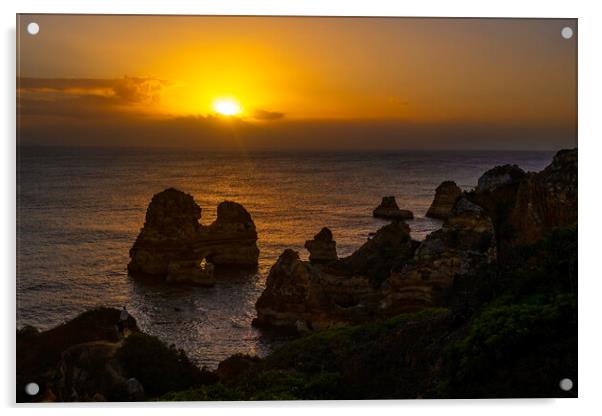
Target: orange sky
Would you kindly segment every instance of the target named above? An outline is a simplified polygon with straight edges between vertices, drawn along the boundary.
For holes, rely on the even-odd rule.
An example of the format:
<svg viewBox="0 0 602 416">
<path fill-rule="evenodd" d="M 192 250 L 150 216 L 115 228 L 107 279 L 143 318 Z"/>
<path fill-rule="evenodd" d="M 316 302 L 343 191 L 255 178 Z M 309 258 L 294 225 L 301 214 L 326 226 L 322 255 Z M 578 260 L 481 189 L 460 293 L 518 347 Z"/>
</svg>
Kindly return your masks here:
<svg viewBox="0 0 602 416">
<path fill-rule="evenodd" d="M 482 136 L 483 146 L 494 148 L 527 139 L 525 148 L 576 142 L 576 38 L 565 40 L 559 34 L 564 25 L 576 28 L 576 20 L 542 20 L 474 19 L 241 17 L 21 15 L 18 40 L 18 93 L 23 141 L 54 143 L 52 137 L 77 135 L 85 128 L 105 128 L 109 118 L 130 145 L 137 141 L 123 132 L 146 138 L 149 123 L 194 137 L 194 123 L 218 125 L 199 126 L 199 145 L 217 142 L 206 136 L 224 128 L 222 120 L 214 120 L 212 105 L 217 98 L 230 97 L 238 101 L 244 111 L 226 129 L 236 128 L 241 138 L 259 136 L 258 132 L 294 137 L 302 130 L 321 134 L 320 125 L 341 141 L 359 124 L 363 126 L 364 143 L 356 137 L 358 147 L 420 147 L 419 138 L 413 144 L 409 133 L 432 139 L 435 133 L 443 142 L 433 141 L 433 147 L 453 147 L 465 131 Z M 31 37 L 24 30 L 30 20 L 40 23 L 40 34 Z M 376 125 L 383 137 L 367 137 Z M 467 147 L 479 147 L 476 135 Z M 65 143 L 78 143 L 78 137 L 70 137 Z M 181 144 L 196 143 L 195 139 L 186 139 Z M 160 144 L 160 138 L 153 138 L 152 144 Z M 446 141 L 445 130 L 453 132 Z"/>
</svg>

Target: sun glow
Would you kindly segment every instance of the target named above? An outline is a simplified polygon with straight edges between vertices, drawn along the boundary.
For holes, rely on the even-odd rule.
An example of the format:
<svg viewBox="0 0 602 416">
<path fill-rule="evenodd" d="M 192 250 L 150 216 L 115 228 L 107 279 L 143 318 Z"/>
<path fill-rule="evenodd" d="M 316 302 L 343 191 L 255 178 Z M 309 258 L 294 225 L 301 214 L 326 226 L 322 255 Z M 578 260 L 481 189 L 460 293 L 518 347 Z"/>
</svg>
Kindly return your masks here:
<svg viewBox="0 0 602 416">
<path fill-rule="evenodd" d="M 215 111 L 219 114 L 225 116 L 233 116 L 241 113 L 242 111 L 239 103 L 235 100 L 230 98 L 224 99 L 218 99 L 213 102 L 212 106 Z"/>
</svg>

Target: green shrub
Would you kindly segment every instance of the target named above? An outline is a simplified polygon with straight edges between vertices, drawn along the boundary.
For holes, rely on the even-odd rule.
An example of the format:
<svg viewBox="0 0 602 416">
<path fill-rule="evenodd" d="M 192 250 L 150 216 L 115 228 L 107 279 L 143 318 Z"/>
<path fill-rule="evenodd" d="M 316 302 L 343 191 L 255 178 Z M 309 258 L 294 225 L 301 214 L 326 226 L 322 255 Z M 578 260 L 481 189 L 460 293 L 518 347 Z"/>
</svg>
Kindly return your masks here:
<svg viewBox="0 0 602 416">
<path fill-rule="evenodd" d="M 577 333 L 576 295 L 565 294 L 556 296 L 549 304 L 533 304 L 493 305 L 487 308 L 473 321 L 465 338 L 451 346 L 445 353 L 443 377 L 439 393 L 444 397 L 534 397 L 557 396 L 560 392 L 557 386 L 560 379 L 576 377 Z"/>
</svg>

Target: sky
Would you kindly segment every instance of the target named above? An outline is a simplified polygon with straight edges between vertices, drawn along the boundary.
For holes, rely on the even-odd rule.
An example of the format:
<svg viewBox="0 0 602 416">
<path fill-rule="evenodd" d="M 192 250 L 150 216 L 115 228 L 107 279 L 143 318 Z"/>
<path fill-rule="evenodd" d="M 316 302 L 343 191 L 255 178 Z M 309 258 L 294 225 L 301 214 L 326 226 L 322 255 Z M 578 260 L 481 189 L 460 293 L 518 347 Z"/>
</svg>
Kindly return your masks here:
<svg viewBox="0 0 602 416">
<path fill-rule="evenodd" d="M 577 38 L 563 39 L 559 33 L 566 25 L 578 31 L 575 19 L 478 19 L 275 17 L 23 15 L 18 16 L 17 85 L 18 136 L 20 144 L 169 147 L 260 150 L 303 149 L 555 149 L 577 146 Z M 39 23 L 40 31 L 35 37 L 25 31 L 29 22 Z"/>
</svg>

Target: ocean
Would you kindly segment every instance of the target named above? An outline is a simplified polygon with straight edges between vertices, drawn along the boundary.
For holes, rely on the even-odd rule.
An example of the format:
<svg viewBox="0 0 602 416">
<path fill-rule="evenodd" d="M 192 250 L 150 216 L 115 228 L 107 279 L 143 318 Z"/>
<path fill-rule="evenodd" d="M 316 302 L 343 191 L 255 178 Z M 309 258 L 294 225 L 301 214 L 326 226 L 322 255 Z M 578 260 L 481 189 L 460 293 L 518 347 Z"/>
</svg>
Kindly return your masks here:
<svg viewBox="0 0 602 416">
<path fill-rule="evenodd" d="M 363 244 L 371 233 L 387 223 L 370 215 L 383 196 L 394 195 L 400 208 L 413 210 L 416 219 L 409 221 L 413 238 L 420 240 L 441 226 L 441 222 L 424 217 L 438 185 L 445 180 L 454 180 L 463 189 L 474 188 L 481 173 L 497 165 L 513 163 L 528 171 L 539 171 L 551 162 L 554 152 L 471 151 L 305 152 L 216 152 L 140 149 L 113 149 L 20 146 L 18 150 L 17 185 L 17 328 L 29 324 L 44 330 L 57 325 L 94 306 L 127 307 L 142 329 L 185 351 L 197 365 L 215 368 L 220 361 L 237 352 L 264 356 L 282 339 L 252 327 L 251 322 L 255 315 L 254 303 L 262 292 L 269 269 L 284 249 L 293 248 L 307 259 L 303 244 L 326 225 L 332 230 L 340 256 L 346 256 Z M 227 272 L 219 276 L 215 287 L 207 288 L 144 283 L 132 280 L 127 274 L 128 252 L 144 222 L 146 208 L 152 196 L 170 186 L 192 194 L 202 209 L 201 223 L 210 224 L 215 218 L 217 205 L 225 199 L 242 203 L 254 219 L 259 237 L 260 258 L 257 272 Z"/>
</svg>

